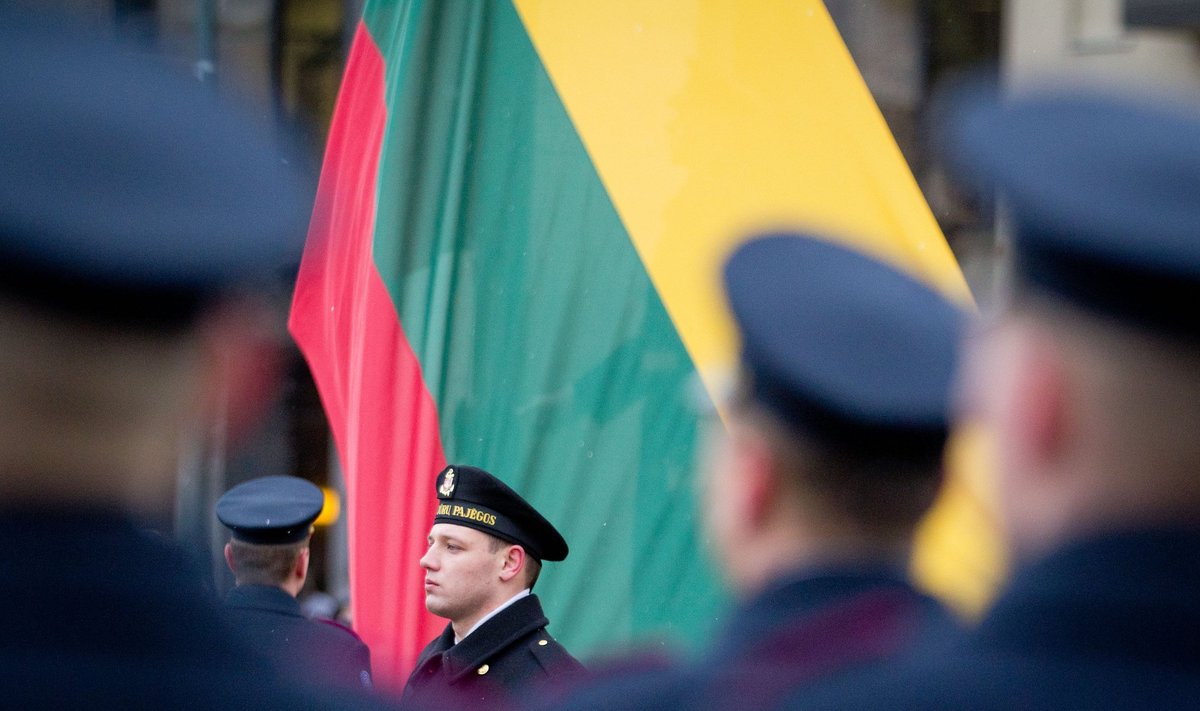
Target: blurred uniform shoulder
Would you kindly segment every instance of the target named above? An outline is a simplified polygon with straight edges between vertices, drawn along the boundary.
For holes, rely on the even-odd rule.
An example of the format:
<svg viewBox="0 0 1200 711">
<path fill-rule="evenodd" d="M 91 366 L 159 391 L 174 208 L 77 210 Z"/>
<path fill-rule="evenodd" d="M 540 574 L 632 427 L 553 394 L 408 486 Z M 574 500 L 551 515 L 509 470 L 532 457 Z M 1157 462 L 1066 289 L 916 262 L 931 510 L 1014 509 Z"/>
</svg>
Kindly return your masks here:
<svg viewBox="0 0 1200 711">
<path fill-rule="evenodd" d="M 334 629 L 339 630 L 352 638 L 359 643 L 364 643 L 361 637 L 350 627 L 338 621 L 325 618 L 313 618 L 313 621 L 327 626 Z"/>
</svg>

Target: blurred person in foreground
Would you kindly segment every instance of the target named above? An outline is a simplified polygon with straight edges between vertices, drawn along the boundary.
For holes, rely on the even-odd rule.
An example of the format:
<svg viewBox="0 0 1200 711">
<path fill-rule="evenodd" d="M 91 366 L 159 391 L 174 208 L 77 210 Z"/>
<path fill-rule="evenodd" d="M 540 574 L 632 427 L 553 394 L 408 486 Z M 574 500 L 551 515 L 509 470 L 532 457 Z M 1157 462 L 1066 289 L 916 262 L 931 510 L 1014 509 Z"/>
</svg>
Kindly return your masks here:
<svg viewBox="0 0 1200 711">
<path fill-rule="evenodd" d="M 369 649 L 352 630 L 330 620 L 311 620 L 305 617 L 296 598 L 308 578 L 313 524 L 325 506 L 323 490 L 308 480 L 290 476 L 264 476 L 237 485 L 224 494 L 215 506 L 218 519 L 232 532 L 224 551 L 226 561 L 237 582 L 224 601 L 232 622 L 257 650 L 285 670 L 334 687 L 372 688 Z"/>
<path fill-rule="evenodd" d="M 872 259 L 833 244 L 803 235 L 769 235 L 749 241 L 737 249 L 724 268 L 726 292 L 742 337 L 742 370 L 703 483 L 702 512 L 710 546 L 739 603 L 712 644 L 691 664 L 639 669 L 635 662 L 564 699 L 563 708 L 768 708 L 798 690 L 815 688 L 848 673 L 890 660 L 924 637 L 954 624 L 938 603 L 914 589 L 905 576 L 915 528 L 941 488 L 948 404 L 962 317 L 958 309 L 928 287 Z"/>
<path fill-rule="evenodd" d="M 169 525 L 182 442 L 224 397 L 231 431 L 245 426 L 264 375 L 256 372 L 272 338 L 262 327 L 262 307 L 249 295 L 299 256 L 308 208 L 306 182 L 280 161 L 269 140 L 245 117 L 219 105 L 211 91 L 147 54 L 25 16 L 0 13 L 0 530 L 5 543 L 0 554 L 0 706 L 16 708 L 322 708 L 338 704 L 274 679 L 227 626 L 191 560 L 150 527 Z"/>
<path fill-rule="evenodd" d="M 425 600 L 428 611 L 450 620 L 443 632 L 423 649 L 401 696 L 405 701 L 426 706 L 472 707 L 528 704 L 539 690 L 580 677 L 584 667 L 545 630 L 549 623 L 533 590 L 544 561 L 562 561 L 569 553 L 568 545 L 556 528 L 520 495 L 495 476 L 479 467 L 452 464 L 439 473 L 436 480 L 437 508 L 428 538 L 429 548 L 419 563 L 425 571 Z"/>
<path fill-rule="evenodd" d="M 961 174 L 982 187 L 998 187 L 1010 208 L 1013 230 L 1011 278 L 1000 312 L 979 325 L 967 348 L 963 417 L 979 418 L 995 435 L 1000 510 L 1015 566 L 1012 578 L 980 625 L 941 651 L 930 650 L 883 676 L 849 685 L 829 698 L 829 708 L 1159 709 L 1196 707 L 1200 694 L 1200 279 L 1200 104 L 1143 101 L 1092 92 L 1040 90 L 1006 102 L 977 95 L 960 99 L 944 129 L 945 145 Z"/>
</svg>

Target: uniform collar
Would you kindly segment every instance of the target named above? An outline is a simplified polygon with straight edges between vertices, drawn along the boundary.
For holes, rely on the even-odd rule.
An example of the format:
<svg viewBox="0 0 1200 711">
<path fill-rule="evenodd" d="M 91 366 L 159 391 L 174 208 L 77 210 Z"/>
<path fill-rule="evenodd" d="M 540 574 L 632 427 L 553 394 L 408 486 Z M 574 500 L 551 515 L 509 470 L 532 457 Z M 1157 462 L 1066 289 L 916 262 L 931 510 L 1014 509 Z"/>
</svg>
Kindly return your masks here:
<svg viewBox="0 0 1200 711">
<path fill-rule="evenodd" d="M 777 578 L 761 591 L 737 607 L 725 626 L 717 654 L 734 653 L 779 628 L 787 621 L 813 614 L 834 603 L 876 591 L 894 591 L 904 596 L 919 597 L 908 582 L 901 568 L 884 563 L 857 566 L 848 564 L 796 570 Z"/>
<path fill-rule="evenodd" d="M 285 591 L 275 586 L 257 585 L 245 585 L 233 588 L 226 596 L 226 604 L 232 608 L 262 610 L 297 617 L 303 617 L 298 601 Z"/>
<path fill-rule="evenodd" d="M 493 617 L 517 601 L 531 594 L 531 590 L 526 588 L 504 602 L 485 615 L 480 619 L 460 638 L 455 638 L 455 644 L 459 644 L 464 639 L 481 626 Z"/>
<path fill-rule="evenodd" d="M 1019 570 L 978 629 L 982 639 L 1007 645 L 1007 640 L 1019 639 L 1022 646 L 1033 646 L 1050 650 L 1105 650 L 1125 656 L 1163 660 L 1172 664 L 1194 663 L 1200 656 L 1195 640 L 1200 631 L 1200 613 L 1195 604 L 1196 589 L 1200 589 L 1200 530 L 1167 529 L 1115 532 L 1076 541 Z"/>
<path fill-rule="evenodd" d="M 517 600 L 480 626 L 458 644 L 453 643 L 454 635 L 452 625 L 447 625 L 438 641 L 438 651 L 443 652 L 443 666 L 451 683 L 456 683 L 495 655 L 526 635 L 549 624 L 536 595 L 531 594 Z"/>
</svg>

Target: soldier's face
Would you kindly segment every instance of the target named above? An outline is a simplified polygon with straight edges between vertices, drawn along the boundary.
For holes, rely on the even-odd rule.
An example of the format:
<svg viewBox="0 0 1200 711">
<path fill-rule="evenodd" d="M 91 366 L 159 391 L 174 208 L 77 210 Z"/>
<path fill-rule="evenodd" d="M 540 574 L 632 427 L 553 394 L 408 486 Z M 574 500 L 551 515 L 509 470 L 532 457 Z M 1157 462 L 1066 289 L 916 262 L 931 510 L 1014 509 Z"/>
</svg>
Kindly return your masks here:
<svg viewBox="0 0 1200 711">
<path fill-rule="evenodd" d="M 419 562 L 425 571 L 425 599 L 427 609 L 434 614 L 458 623 L 472 624 L 472 619 L 483 615 L 493 608 L 501 580 L 500 575 L 503 565 L 503 547 L 493 552 L 492 538 L 484 533 L 467 527 L 437 522 L 431 529 L 428 539 L 429 548 Z"/>
</svg>

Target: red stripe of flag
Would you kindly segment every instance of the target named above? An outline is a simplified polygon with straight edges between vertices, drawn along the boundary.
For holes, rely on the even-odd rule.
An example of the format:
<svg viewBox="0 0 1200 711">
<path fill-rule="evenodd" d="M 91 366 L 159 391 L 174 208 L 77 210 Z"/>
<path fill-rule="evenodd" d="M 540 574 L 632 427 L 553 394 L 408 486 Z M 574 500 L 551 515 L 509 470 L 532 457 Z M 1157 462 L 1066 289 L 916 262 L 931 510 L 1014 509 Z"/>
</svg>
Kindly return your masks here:
<svg viewBox="0 0 1200 711">
<path fill-rule="evenodd" d="M 420 366 L 399 323 L 396 310 L 374 265 L 371 250 L 375 223 L 377 173 L 386 119 L 384 60 L 365 26 L 360 22 L 348 61 L 329 136 L 305 252 L 297 283 L 288 327 L 309 363 L 331 425 L 345 475 L 349 524 L 351 595 L 355 627 L 371 649 L 376 682 L 395 688 L 402 684 L 422 645 L 439 633 L 443 623 L 424 610 L 419 559 L 424 551 L 424 536 L 432 522 L 434 474 L 445 465 L 435 404 L 423 381 Z"/>
</svg>

